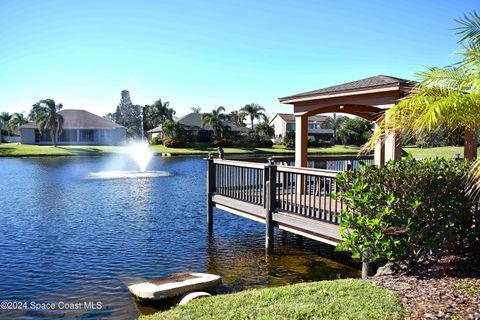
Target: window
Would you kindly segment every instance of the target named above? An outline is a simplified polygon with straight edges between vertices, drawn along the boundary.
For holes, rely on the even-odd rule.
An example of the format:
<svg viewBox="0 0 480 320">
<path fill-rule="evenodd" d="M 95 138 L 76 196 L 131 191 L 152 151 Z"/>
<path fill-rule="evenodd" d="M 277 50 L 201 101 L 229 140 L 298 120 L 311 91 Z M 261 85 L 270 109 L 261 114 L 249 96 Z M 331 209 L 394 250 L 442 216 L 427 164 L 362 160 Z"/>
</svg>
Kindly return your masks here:
<svg viewBox="0 0 480 320">
<path fill-rule="evenodd" d="M 47 142 L 51 140 L 50 135 L 50 131 L 48 130 L 44 130 L 41 134 L 40 131 L 37 129 L 35 129 L 35 142 L 38 143 L 43 142 Z"/>
<path fill-rule="evenodd" d="M 79 141 L 84 142 L 93 142 L 94 140 L 94 130 L 80 130 L 79 133 Z"/>
<path fill-rule="evenodd" d="M 62 142 L 76 142 L 77 140 L 77 131 L 75 130 L 66 129 L 68 130 L 63 130 L 61 136 L 60 134 L 59 141 Z"/>
<path fill-rule="evenodd" d="M 295 131 L 295 123 L 287 123 L 286 126 L 286 131 Z"/>
</svg>

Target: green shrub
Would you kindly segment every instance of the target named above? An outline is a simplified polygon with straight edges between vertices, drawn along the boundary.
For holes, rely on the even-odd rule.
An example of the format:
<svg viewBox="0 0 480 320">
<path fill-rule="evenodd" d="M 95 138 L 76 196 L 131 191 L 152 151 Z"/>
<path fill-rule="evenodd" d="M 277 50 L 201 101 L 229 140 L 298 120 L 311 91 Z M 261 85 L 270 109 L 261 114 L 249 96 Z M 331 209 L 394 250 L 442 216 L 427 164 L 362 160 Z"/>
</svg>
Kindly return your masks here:
<svg viewBox="0 0 480 320">
<path fill-rule="evenodd" d="M 151 141 L 151 144 L 154 145 L 159 145 L 163 144 L 163 140 L 162 140 L 161 136 L 158 135 L 158 136 L 153 137 Z"/>
<path fill-rule="evenodd" d="M 295 132 L 293 131 L 287 131 L 283 139 L 283 144 L 284 144 L 286 148 L 294 148 L 295 146 Z"/>
<path fill-rule="evenodd" d="M 273 146 L 273 141 L 268 139 L 266 140 L 261 140 L 257 141 L 256 145 L 258 146 L 256 147 L 263 148 L 272 148 Z"/>
<path fill-rule="evenodd" d="M 469 169 L 469 162 L 441 159 L 437 158 L 418 161 L 410 157 L 401 161 L 391 161 L 382 167 L 370 166 L 362 166 L 352 171 L 343 172 L 338 175 L 339 192 L 336 196 L 343 200 L 346 206 L 341 215 L 341 232 L 343 240 L 338 249 L 351 251 L 353 258 L 360 258 L 363 251 L 369 255 L 369 260 L 394 260 L 407 259 L 413 263 L 433 250 L 438 248 L 458 250 L 462 247 L 472 249 L 479 241 L 479 228 L 474 216 L 478 214 L 473 201 L 465 195 L 465 175 Z"/>
</svg>

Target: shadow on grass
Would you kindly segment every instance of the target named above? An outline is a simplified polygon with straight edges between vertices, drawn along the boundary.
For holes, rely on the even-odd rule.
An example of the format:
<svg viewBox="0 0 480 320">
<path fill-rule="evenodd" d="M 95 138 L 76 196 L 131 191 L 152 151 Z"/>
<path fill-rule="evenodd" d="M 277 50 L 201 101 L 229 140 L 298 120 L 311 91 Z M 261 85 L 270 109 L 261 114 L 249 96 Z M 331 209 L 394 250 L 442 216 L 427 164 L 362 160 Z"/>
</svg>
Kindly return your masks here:
<svg viewBox="0 0 480 320">
<path fill-rule="evenodd" d="M 58 149 L 61 149 L 67 151 L 67 152 L 71 152 L 75 154 L 92 154 L 105 153 L 110 151 L 103 150 L 99 148 L 91 147 L 82 148 L 68 147 L 63 147 L 57 146 Z"/>
</svg>

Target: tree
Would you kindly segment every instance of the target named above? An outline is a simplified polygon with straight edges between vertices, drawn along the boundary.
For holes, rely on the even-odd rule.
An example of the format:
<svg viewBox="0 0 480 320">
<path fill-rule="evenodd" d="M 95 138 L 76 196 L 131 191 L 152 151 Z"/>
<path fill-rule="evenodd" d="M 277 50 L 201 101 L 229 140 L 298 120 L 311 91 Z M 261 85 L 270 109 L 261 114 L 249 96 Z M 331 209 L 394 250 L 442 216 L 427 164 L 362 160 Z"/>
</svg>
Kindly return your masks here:
<svg viewBox="0 0 480 320">
<path fill-rule="evenodd" d="M 260 137 L 264 138 L 269 139 L 273 138 L 275 134 L 275 130 L 273 126 L 270 126 L 268 122 L 265 121 L 258 124 L 257 125 L 255 129 L 255 131 Z"/>
<path fill-rule="evenodd" d="M 15 112 L 12 117 L 12 122 L 11 120 L 12 126 L 12 127 L 18 130 L 20 126 L 24 125 L 24 124 L 28 123 L 28 121 L 23 112 L 21 113 Z"/>
<path fill-rule="evenodd" d="M 473 158 L 477 147 L 470 142 L 474 141 L 480 118 L 480 16 L 474 12 L 469 15 L 465 15 L 463 19 L 457 20 L 458 25 L 457 33 L 461 38 L 458 42 L 464 47 L 460 53 L 462 57 L 461 61 L 453 65 L 440 68 L 430 67 L 425 71 L 416 74 L 419 81 L 407 97 L 388 110 L 379 122 L 379 126 L 365 148 L 372 149 L 377 141 L 384 138 L 387 132 L 398 132 L 408 135 L 418 135 L 431 132 L 442 126 L 446 132 L 452 132 L 460 128 L 465 129 L 465 141 L 470 143 L 465 143 L 465 155 Z M 469 181 L 471 188 L 470 192 L 477 197 L 480 193 L 480 158 L 473 163 Z M 470 146 L 474 150 L 466 150 Z"/>
<path fill-rule="evenodd" d="M 349 144 L 362 145 L 368 141 L 372 133 L 373 127 L 373 123 L 364 119 L 356 117 L 358 118 L 348 118 L 343 121 L 337 133 L 338 137 L 342 142 L 343 145 Z"/>
<path fill-rule="evenodd" d="M 183 139 L 185 135 L 185 131 L 184 126 L 180 122 L 174 121 L 167 121 L 163 124 L 162 129 L 163 132 L 166 137 L 181 140 Z"/>
<path fill-rule="evenodd" d="M 7 132 L 9 139 L 10 137 L 10 132 L 12 115 L 11 115 L 7 112 L 2 112 L 0 115 L 0 125 L 1 123 Z M 1 142 L 2 137 L 0 131 L 0 144 Z M 1 132 L 1 127 L 0 130 Z"/>
<path fill-rule="evenodd" d="M 191 108 L 192 112 L 197 114 L 201 112 L 201 107 L 193 107 Z"/>
<path fill-rule="evenodd" d="M 246 126 L 244 122 L 245 120 L 245 113 L 243 112 L 238 111 L 234 110 L 236 111 L 231 111 L 227 116 L 228 121 L 229 121 L 233 124 L 240 127 L 244 127 Z"/>
<path fill-rule="evenodd" d="M 258 120 L 265 116 L 264 112 L 265 110 L 263 107 L 258 104 L 254 103 L 251 103 L 244 106 L 244 107 L 240 109 L 240 112 L 242 112 L 246 115 L 250 117 L 251 124 L 251 128 L 253 131 L 253 123 L 256 118 Z"/>
<path fill-rule="evenodd" d="M 51 142 L 54 147 L 56 147 L 57 139 L 62 134 L 64 120 L 63 116 L 59 113 L 63 106 L 62 104 L 56 104 L 53 99 L 45 99 L 41 100 L 33 105 L 30 114 L 31 119 L 35 121 L 38 128 L 41 134 L 46 130 L 49 130 Z"/>
<path fill-rule="evenodd" d="M 223 137 L 222 131 L 223 127 L 223 124 L 226 118 L 226 116 L 223 112 L 226 110 L 223 106 L 219 106 L 211 111 L 211 113 L 206 113 L 202 115 L 202 122 L 209 125 L 213 128 L 215 135 L 218 139 Z"/>
<path fill-rule="evenodd" d="M 327 117 L 327 118 L 323 124 L 323 127 L 327 129 L 332 129 L 333 133 L 334 143 L 336 143 L 337 136 L 337 132 L 340 127 L 345 120 L 350 119 L 346 116 L 337 116 L 335 112 L 332 117 Z"/>
<path fill-rule="evenodd" d="M 163 124 L 168 121 L 172 121 L 174 116 L 176 112 L 173 108 L 169 108 L 169 102 L 163 102 L 159 99 L 150 105 L 146 105 L 143 109 L 143 121 L 144 133 L 154 128 Z"/>
<path fill-rule="evenodd" d="M 121 90 L 121 99 L 119 105 L 118 105 L 114 114 L 107 114 L 106 117 L 113 119 L 117 123 L 127 128 L 127 135 L 131 137 L 140 137 L 142 130 L 142 107 L 138 105 L 133 105 L 131 100 L 129 91 L 125 90 Z"/>
</svg>

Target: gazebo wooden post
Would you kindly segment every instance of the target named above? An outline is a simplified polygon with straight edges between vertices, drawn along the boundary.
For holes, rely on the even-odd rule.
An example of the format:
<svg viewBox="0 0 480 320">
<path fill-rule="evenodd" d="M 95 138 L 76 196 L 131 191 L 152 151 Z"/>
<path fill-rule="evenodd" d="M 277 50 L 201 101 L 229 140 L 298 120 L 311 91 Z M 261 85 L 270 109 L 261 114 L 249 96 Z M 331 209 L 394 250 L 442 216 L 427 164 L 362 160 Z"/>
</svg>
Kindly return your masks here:
<svg viewBox="0 0 480 320">
<path fill-rule="evenodd" d="M 465 128 L 464 141 L 464 158 L 471 160 L 472 160 L 477 157 L 477 136 L 476 129 L 474 128 Z"/>
<path fill-rule="evenodd" d="M 308 116 L 305 114 L 295 114 L 295 133 L 296 131 L 295 140 L 295 167 L 308 167 Z M 296 192 L 302 195 L 305 189 L 303 180 L 301 175 L 297 175 L 296 184 Z"/>
<path fill-rule="evenodd" d="M 302 115 L 297 115 L 296 113 L 295 118 L 295 166 L 300 167 L 307 167 L 308 151 L 308 116 L 304 114 Z"/>
<path fill-rule="evenodd" d="M 401 160 L 401 153 L 402 149 L 401 136 L 399 132 L 387 132 L 387 135 L 385 141 L 385 157 L 384 161 L 387 162 L 391 160 Z"/>
<path fill-rule="evenodd" d="M 383 166 L 385 162 L 385 143 L 382 136 L 377 141 L 374 148 L 374 162 L 376 166 Z M 375 122 L 375 130 L 377 130 L 378 126 L 377 122 L 376 124 Z"/>
</svg>

